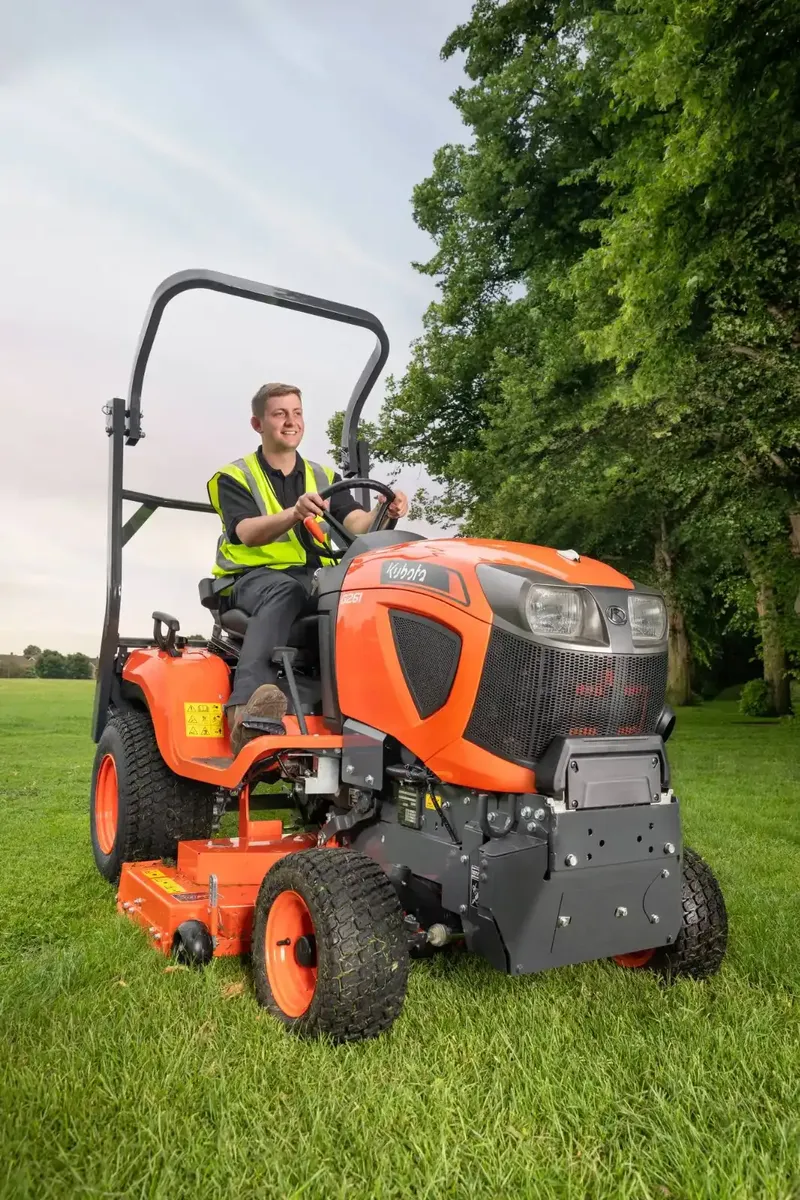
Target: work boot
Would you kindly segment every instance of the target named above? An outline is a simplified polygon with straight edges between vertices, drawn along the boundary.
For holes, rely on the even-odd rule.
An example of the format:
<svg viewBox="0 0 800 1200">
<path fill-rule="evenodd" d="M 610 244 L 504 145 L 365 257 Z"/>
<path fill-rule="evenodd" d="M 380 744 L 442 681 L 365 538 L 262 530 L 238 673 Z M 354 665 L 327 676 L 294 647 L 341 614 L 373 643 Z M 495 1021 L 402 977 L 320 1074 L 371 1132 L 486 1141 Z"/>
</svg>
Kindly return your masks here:
<svg viewBox="0 0 800 1200">
<path fill-rule="evenodd" d="M 251 716 L 270 719 L 275 727 L 268 732 L 274 735 L 286 734 L 282 721 L 287 709 L 287 699 L 277 684 L 264 684 L 257 688 L 247 703 L 235 707 L 230 725 L 230 742 L 234 756 L 238 755 L 243 745 L 254 737 L 263 736 L 265 731 L 248 729 L 242 724 L 245 718 Z"/>
</svg>

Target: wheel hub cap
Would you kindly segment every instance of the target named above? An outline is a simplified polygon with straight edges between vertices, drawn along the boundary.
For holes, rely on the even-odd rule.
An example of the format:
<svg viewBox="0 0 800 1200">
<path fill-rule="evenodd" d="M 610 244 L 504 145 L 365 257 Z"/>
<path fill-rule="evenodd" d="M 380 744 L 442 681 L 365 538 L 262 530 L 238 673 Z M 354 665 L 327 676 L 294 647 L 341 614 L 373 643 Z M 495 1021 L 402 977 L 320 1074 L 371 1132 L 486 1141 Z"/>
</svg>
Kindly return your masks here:
<svg viewBox="0 0 800 1200">
<path fill-rule="evenodd" d="M 98 844 L 103 854 L 108 855 L 112 853 L 116 839 L 118 822 L 118 780 L 114 757 L 108 753 L 101 761 L 96 778 L 94 802 L 95 830 Z"/>
<path fill-rule="evenodd" d="M 265 959 L 268 981 L 274 1000 L 288 1017 L 298 1018 L 306 1012 L 314 996 L 317 980 L 317 960 L 313 921 L 307 905 L 298 892 L 288 890 L 279 894 L 272 903 L 267 920 L 265 935 Z"/>
</svg>

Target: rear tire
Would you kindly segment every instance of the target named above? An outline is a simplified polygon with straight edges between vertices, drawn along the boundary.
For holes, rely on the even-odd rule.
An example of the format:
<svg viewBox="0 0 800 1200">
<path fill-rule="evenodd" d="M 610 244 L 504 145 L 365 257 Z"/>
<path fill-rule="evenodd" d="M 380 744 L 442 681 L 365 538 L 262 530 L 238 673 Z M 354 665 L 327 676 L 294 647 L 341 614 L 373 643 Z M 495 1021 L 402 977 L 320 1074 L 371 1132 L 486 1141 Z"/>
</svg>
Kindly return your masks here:
<svg viewBox="0 0 800 1200">
<path fill-rule="evenodd" d="M 694 851 L 688 848 L 684 850 L 682 896 L 683 920 L 680 932 L 672 945 L 661 947 L 651 953 L 644 951 L 637 954 L 619 956 L 616 961 L 623 966 L 638 969 L 646 968 L 661 975 L 668 982 L 683 976 L 702 981 L 719 971 L 727 949 L 728 923 L 725 903 L 720 887 L 709 865 Z"/>
<path fill-rule="evenodd" d="M 209 837 L 212 831 L 214 790 L 210 786 L 181 778 L 169 769 L 160 754 L 149 714 L 136 710 L 116 713 L 107 723 L 97 747 L 92 778 L 90 808 L 91 839 L 96 864 L 101 875 L 112 883 L 118 880 L 123 863 L 175 856 L 179 840 Z"/>
<path fill-rule="evenodd" d="M 409 967 L 408 951 L 402 911 L 394 888 L 381 868 L 366 855 L 346 849 L 319 849 L 289 854 L 268 871 L 261 885 L 255 909 L 252 940 L 252 964 L 257 999 L 294 1034 L 306 1037 L 328 1036 L 336 1042 L 357 1041 L 373 1037 L 389 1029 L 403 1008 Z"/>
</svg>

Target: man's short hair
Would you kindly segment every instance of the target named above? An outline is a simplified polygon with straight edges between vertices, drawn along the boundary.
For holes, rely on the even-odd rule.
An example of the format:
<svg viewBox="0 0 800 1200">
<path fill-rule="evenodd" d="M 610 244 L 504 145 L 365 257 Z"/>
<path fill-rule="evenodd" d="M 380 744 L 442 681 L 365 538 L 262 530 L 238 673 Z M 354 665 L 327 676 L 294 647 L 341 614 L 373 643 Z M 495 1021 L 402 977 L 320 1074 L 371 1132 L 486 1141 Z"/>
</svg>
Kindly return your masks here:
<svg viewBox="0 0 800 1200">
<path fill-rule="evenodd" d="M 302 394 L 299 388 L 293 385 L 279 382 L 269 382 L 260 387 L 253 397 L 251 404 L 253 416 L 260 420 L 263 418 L 267 402 L 271 397 L 281 397 L 294 394 L 302 401 Z"/>
</svg>

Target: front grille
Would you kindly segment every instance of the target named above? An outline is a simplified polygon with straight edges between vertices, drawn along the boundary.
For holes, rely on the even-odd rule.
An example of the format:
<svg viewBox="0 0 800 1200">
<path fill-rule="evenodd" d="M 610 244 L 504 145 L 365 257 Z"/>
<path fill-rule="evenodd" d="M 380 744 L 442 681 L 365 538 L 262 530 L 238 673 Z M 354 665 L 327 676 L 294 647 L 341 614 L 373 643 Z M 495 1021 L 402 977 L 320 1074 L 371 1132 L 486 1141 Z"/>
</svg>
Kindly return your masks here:
<svg viewBox="0 0 800 1200">
<path fill-rule="evenodd" d="M 495 627 L 491 634 L 477 697 L 464 738 L 503 758 L 515 761 L 536 761 L 555 736 L 611 736 L 653 733 L 665 699 L 667 675 L 667 654 L 607 654 L 549 648 Z"/>
<path fill-rule="evenodd" d="M 461 639 L 459 635 L 436 621 L 399 610 L 390 610 L 391 625 L 398 657 L 408 687 L 420 717 L 426 718 L 443 706 L 449 695 L 460 657 Z"/>
</svg>

